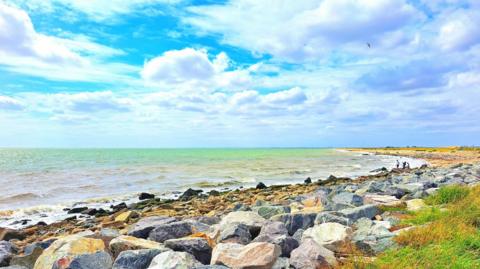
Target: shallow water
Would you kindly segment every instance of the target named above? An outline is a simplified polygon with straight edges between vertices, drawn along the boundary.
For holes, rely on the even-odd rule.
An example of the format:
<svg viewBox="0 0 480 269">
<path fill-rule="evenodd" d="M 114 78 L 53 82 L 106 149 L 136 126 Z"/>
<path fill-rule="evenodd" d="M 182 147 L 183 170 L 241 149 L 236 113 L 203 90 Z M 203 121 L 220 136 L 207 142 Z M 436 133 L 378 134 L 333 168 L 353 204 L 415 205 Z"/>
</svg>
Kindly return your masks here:
<svg viewBox="0 0 480 269">
<path fill-rule="evenodd" d="M 331 149 L 305 149 L 300 149 L 0 149 L 0 183 L 2 187 L 0 199 L 0 210 L 13 209 L 22 209 L 15 214 L 37 214 L 54 211 L 77 202 L 85 202 L 99 206 L 103 203 L 130 199 L 137 193 L 145 191 L 168 196 L 175 192 L 182 191 L 189 187 L 206 189 L 213 188 L 217 189 L 253 186 L 261 181 L 268 185 L 301 182 L 309 176 L 314 180 L 328 177 L 329 175 L 353 177 L 366 174 L 370 171 L 383 166 L 391 169 L 395 164 L 397 157 L 368 155 Z M 406 159 L 413 167 L 420 165 L 423 161 Z M 0 220 L 0 226 L 6 224 Z"/>
</svg>

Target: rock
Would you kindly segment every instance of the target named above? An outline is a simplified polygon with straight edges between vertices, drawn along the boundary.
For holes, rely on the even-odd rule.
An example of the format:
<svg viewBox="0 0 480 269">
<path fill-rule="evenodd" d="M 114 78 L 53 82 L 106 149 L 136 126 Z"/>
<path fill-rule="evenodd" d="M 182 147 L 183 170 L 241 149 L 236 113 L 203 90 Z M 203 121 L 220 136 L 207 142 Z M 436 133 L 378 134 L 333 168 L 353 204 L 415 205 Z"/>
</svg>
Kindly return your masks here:
<svg viewBox="0 0 480 269">
<path fill-rule="evenodd" d="M 317 215 L 317 213 L 305 213 L 299 212 L 297 213 L 281 214 L 271 217 L 270 220 L 275 221 L 279 221 L 285 224 L 289 234 L 292 235 L 299 229 L 306 229 L 313 226 Z"/>
<path fill-rule="evenodd" d="M 251 208 L 247 205 L 243 203 L 236 203 L 235 205 L 234 203 L 233 211 L 251 211 Z"/>
<path fill-rule="evenodd" d="M 120 222 L 128 222 L 131 218 L 135 218 L 139 216 L 137 212 L 133 211 L 127 211 L 118 215 L 115 219 L 115 221 Z"/>
<path fill-rule="evenodd" d="M 0 241 L 0 266 L 8 266 L 12 257 L 16 252 L 17 251 L 14 245 L 11 243 L 7 241 Z"/>
<path fill-rule="evenodd" d="M 58 259 L 53 265 L 52 269 L 100 269 L 111 268 L 113 262 L 111 256 L 107 252 L 103 251 L 99 251 L 89 254 L 82 254 L 78 256 L 72 258 L 66 257 Z"/>
<path fill-rule="evenodd" d="M 184 237 L 192 234 L 196 232 L 193 228 L 191 223 L 187 221 L 176 221 L 178 222 L 173 222 L 165 224 L 159 225 L 154 229 L 150 233 L 148 239 L 154 241 L 161 243 L 169 239 L 174 239 Z"/>
<path fill-rule="evenodd" d="M 139 200 L 144 200 L 151 199 L 155 198 L 155 195 L 153 194 L 148 193 L 144 192 L 142 192 L 139 196 Z"/>
<path fill-rule="evenodd" d="M 266 205 L 268 206 L 261 206 L 253 207 L 252 210 L 264 218 L 267 219 L 275 215 L 286 213 L 290 213 L 291 211 L 290 207 L 286 206 L 270 206 Z"/>
<path fill-rule="evenodd" d="M 97 210 L 96 208 L 89 208 L 87 209 L 82 211 L 79 213 L 87 215 L 92 216 L 96 215 L 98 211 Z"/>
<path fill-rule="evenodd" d="M 312 182 L 311 178 L 309 177 L 303 181 L 305 182 L 303 183 L 307 184 L 311 184 Z"/>
<path fill-rule="evenodd" d="M 180 201 L 187 201 L 193 198 L 193 197 L 197 197 L 199 194 L 203 192 L 203 190 L 195 190 L 190 188 L 186 190 L 179 198 Z"/>
<path fill-rule="evenodd" d="M 26 237 L 23 231 L 13 230 L 15 229 L 4 228 L 0 227 L 0 241 L 9 241 L 13 239 L 22 240 L 24 240 Z"/>
<path fill-rule="evenodd" d="M 263 182 L 259 182 L 256 186 L 256 189 L 266 189 L 267 187 Z"/>
<path fill-rule="evenodd" d="M 299 247 L 292 251 L 291 256 L 289 261 L 291 266 L 297 269 L 305 269 L 324 268 L 328 268 L 336 266 L 337 262 L 333 252 L 325 248 L 318 244 L 311 238 L 308 238 L 303 241 Z"/>
<path fill-rule="evenodd" d="M 254 212 L 248 211 L 238 211 L 236 212 L 232 212 L 223 217 L 220 223 L 221 230 L 235 223 L 240 223 L 244 224 L 248 226 L 251 234 L 254 236 L 258 234 L 261 228 L 266 221 L 263 217 Z"/>
<path fill-rule="evenodd" d="M 194 269 L 228 269 L 228 267 L 221 265 L 202 265 L 198 266 L 192 268 Z"/>
<path fill-rule="evenodd" d="M 424 185 L 421 183 L 410 183 L 406 184 L 398 184 L 394 186 L 399 189 L 404 191 L 406 193 L 414 193 L 420 190 L 422 190 L 424 189 Z"/>
<path fill-rule="evenodd" d="M 221 219 L 219 217 L 213 216 L 201 216 L 196 219 L 196 220 L 201 223 L 208 225 L 212 225 L 220 223 Z"/>
<path fill-rule="evenodd" d="M 411 199 L 413 200 L 408 200 L 406 201 L 407 207 L 408 210 L 413 211 L 417 211 L 422 209 L 426 207 L 424 200 L 420 199 Z"/>
<path fill-rule="evenodd" d="M 280 254 L 280 247 L 276 246 L 276 245 L 264 242 L 256 242 L 244 246 L 239 244 L 231 243 L 219 243 L 213 250 L 211 264 L 224 265 L 233 268 L 265 269 L 270 269 L 274 264 L 277 258 Z"/>
<path fill-rule="evenodd" d="M 367 194 L 365 194 L 364 198 L 364 202 L 367 204 L 381 205 L 392 206 L 396 206 L 401 204 L 402 203 L 397 197 L 390 195 Z"/>
<path fill-rule="evenodd" d="M 152 230 L 158 226 L 174 222 L 176 219 L 172 217 L 162 216 L 153 216 L 155 217 L 151 217 L 143 218 L 139 221 L 128 228 L 128 235 L 140 238 L 146 239 L 149 235 Z"/>
<path fill-rule="evenodd" d="M 278 257 L 276 261 L 272 268 L 273 269 L 289 269 L 290 267 L 290 265 L 289 258 L 283 257 Z"/>
<path fill-rule="evenodd" d="M 116 205 L 111 205 L 110 208 L 115 212 L 120 211 L 120 210 L 128 208 L 128 207 L 125 202 L 121 202 L 123 203 L 120 203 Z"/>
<path fill-rule="evenodd" d="M 130 236 L 120 236 L 110 241 L 109 247 L 115 258 L 123 251 L 129 250 L 148 249 L 155 249 L 164 251 L 168 250 L 161 244 L 150 240 L 147 240 Z"/>
<path fill-rule="evenodd" d="M 394 234 L 388 230 L 391 224 L 386 221 L 372 221 L 366 218 L 360 218 L 355 224 L 356 228 L 357 228 L 353 235 L 352 241 L 356 246 L 360 250 L 365 253 L 369 255 L 373 255 L 377 254 L 394 245 L 394 243 L 391 239 L 393 238 Z"/>
<path fill-rule="evenodd" d="M 99 234 L 103 237 L 107 237 L 114 238 L 120 236 L 120 232 L 118 230 L 109 228 L 104 228 L 100 230 Z"/>
<path fill-rule="evenodd" d="M 29 268 L 22 266 L 15 265 L 11 265 L 11 266 L 2 267 L 2 269 L 29 269 Z"/>
<path fill-rule="evenodd" d="M 211 259 L 212 249 L 207 240 L 203 238 L 182 238 L 180 239 L 171 239 L 164 242 L 165 246 L 175 251 L 181 251 L 186 252 L 191 254 L 199 261 L 204 264 L 209 264 Z"/>
<path fill-rule="evenodd" d="M 118 256 L 113 265 L 113 269 L 144 269 L 148 268 L 153 258 L 162 252 L 162 250 L 156 249 L 141 249 L 137 250 L 129 250 L 121 252 Z"/>
<path fill-rule="evenodd" d="M 222 231 L 220 233 L 219 240 L 217 241 L 224 243 L 234 243 L 243 244 L 243 245 L 247 244 L 251 241 L 251 237 L 252 237 L 250 233 L 249 228 L 247 225 L 240 223 L 233 223 L 220 230 Z"/>
<path fill-rule="evenodd" d="M 188 253 L 184 252 L 166 251 L 154 257 L 148 269 L 188 269 L 202 265 L 196 260 L 195 260 L 194 256 Z"/>
<path fill-rule="evenodd" d="M 339 211 L 339 214 L 345 217 L 350 219 L 351 221 L 355 221 L 361 218 L 365 217 L 371 219 L 381 212 L 380 211 L 375 205 L 363 205 L 363 206 L 347 209 L 346 209 Z"/>
<path fill-rule="evenodd" d="M 34 268 L 35 263 L 36 261 L 43 252 L 44 250 L 45 249 L 38 246 L 36 247 L 27 251 L 22 255 L 13 256 L 13 257 L 10 262 L 10 265 L 14 265 L 21 266 L 28 268 Z"/>
<path fill-rule="evenodd" d="M 87 238 L 76 235 L 71 235 L 57 240 L 51 244 L 48 248 L 44 250 L 35 263 L 34 269 L 50 269 L 56 264 L 64 266 L 60 268 L 67 268 L 71 261 L 75 260 L 75 258 L 85 255 L 94 254 L 98 252 L 103 252 L 105 249 L 105 245 L 103 241 L 99 239 Z"/>
<path fill-rule="evenodd" d="M 84 211 L 88 210 L 88 207 L 76 207 L 78 208 L 73 208 L 67 211 L 68 214 L 73 214 L 82 213 Z"/>
<path fill-rule="evenodd" d="M 292 250 L 298 247 L 299 245 L 298 241 L 294 238 L 288 235 L 288 231 L 283 223 L 279 222 L 274 222 L 268 221 L 262 228 L 259 235 L 252 242 L 266 242 L 274 244 L 280 246 L 281 250 L 281 256 L 285 257 L 289 257 Z"/>
<path fill-rule="evenodd" d="M 353 206 L 359 206 L 363 205 L 363 199 L 361 196 L 348 192 L 342 192 L 332 197 L 332 201 L 338 204 L 341 204 Z"/>
<path fill-rule="evenodd" d="M 335 215 L 331 212 L 321 212 L 319 213 L 318 213 L 314 222 L 314 224 L 329 223 L 338 223 L 347 226 L 351 225 L 351 221 L 347 218 L 340 216 Z"/>
<path fill-rule="evenodd" d="M 293 237 L 296 241 L 297 239 L 297 242 L 301 242 L 302 237 L 305 230 L 303 229 L 299 229 L 292 235 L 292 239 Z"/>
<path fill-rule="evenodd" d="M 321 223 L 323 224 L 316 225 L 308 229 L 303 233 L 302 240 L 303 242 L 307 238 L 312 238 L 316 243 L 329 249 L 335 251 L 350 239 L 352 235 L 352 230 L 351 228 L 338 223 Z"/>
</svg>

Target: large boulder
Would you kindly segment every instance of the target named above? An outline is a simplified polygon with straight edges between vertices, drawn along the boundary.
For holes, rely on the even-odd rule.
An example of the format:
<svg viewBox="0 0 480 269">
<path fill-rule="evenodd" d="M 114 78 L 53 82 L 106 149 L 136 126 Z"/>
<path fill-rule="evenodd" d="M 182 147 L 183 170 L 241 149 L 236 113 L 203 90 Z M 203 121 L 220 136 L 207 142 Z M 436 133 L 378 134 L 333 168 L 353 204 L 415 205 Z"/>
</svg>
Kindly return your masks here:
<svg viewBox="0 0 480 269">
<path fill-rule="evenodd" d="M 365 217 L 371 219 L 377 215 L 380 214 L 380 211 L 376 205 L 363 205 L 363 206 L 352 208 L 346 209 L 339 211 L 339 214 L 349 219 L 354 222 L 355 221 L 361 218 Z"/>
<path fill-rule="evenodd" d="M 188 269 L 196 267 L 202 264 L 196 260 L 194 256 L 186 252 L 166 251 L 154 257 L 148 269 Z"/>
<path fill-rule="evenodd" d="M 188 221 L 177 221 L 166 224 L 159 225 L 150 232 L 148 239 L 161 243 L 169 239 L 174 239 L 184 237 L 192 234 L 196 232 L 192 225 L 192 223 Z"/>
<path fill-rule="evenodd" d="M 171 239 L 164 242 L 165 246 L 175 251 L 181 251 L 186 252 L 191 254 L 199 261 L 204 264 L 209 264 L 211 259 L 212 249 L 207 240 L 203 238 L 195 238 L 190 238 Z"/>
<path fill-rule="evenodd" d="M 158 226 L 170 223 L 176 221 L 176 219 L 172 217 L 162 216 L 155 216 L 151 217 L 147 217 L 140 220 L 136 223 L 128 227 L 128 235 L 140 238 L 146 239 L 149 235 L 152 230 Z"/>
<path fill-rule="evenodd" d="M 234 243 L 245 244 L 243 245 L 250 243 L 252 236 L 251 236 L 249 227 L 247 225 L 240 223 L 234 223 L 222 228 L 220 232 L 220 237 L 219 235 L 218 241 L 224 243 Z"/>
<path fill-rule="evenodd" d="M 278 221 L 284 223 L 287 229 L 289 234 L 292 235 L 299 229 L 306 229 L 313 226 L 317 215 L 317 213 L 308 213 L 296 212 L 298 213 L 293 213 L 276 215 L 270 218 L 270 220 L 274 221 Z"/>
<path fill-rule="evenodd" d="M 139 249 L 137 250 L 129 250 L 121 252 L 116 259 L 113 265 L 113 269 L 144 269 L 148 268 L 153 258 L 163 251 L 159 249 Z"/>
<path fill-rule="evenodd" d="M 50 247 L 51 242 L 37 242 L 39 243 L 34 243 L 29 245 L 25 247 L 24 252 L 22 255 L 18 255 L 14 256 L 10 262 L 10 265 L 14 265 L 23 266 L 29 268 L 33 268 L 38 257 L 43 253 L 44 249 L 48 248 L 49 245 Z"/>
<path fill-rule="evenodd" d="M 352 241 L 356 246 L 360 250 L 365 253 L 369 255 L 374 255 L 384 251 L 384 250 L 395 245 L 394 241 L 392 239 L 395 234 L 389 231 L 390 225 L 389 221 L 373 221 L 367 218 L 360 218 L 355 224 L 356 229 L 353 234 Z"/>
<path fill-rule="evenodd" d="M 33 269 L 52 269 L 54 265 L 61 266 L 58 268 L 67 268 L 71 262 L 78 258 L 82 261 L 89 258 L 94 258 L 97 256 L 96 252 L 105 252 L 105 245 L 103 241 L 99 239 L 87 238 L 76 235 L 73 235 L 61 238 L 52 243 L 38 258 Z M 98 254 L 98 257 L 102 259 L 106 257 L 102 254 Z M 90 257 L 83 257 L 86 255 Z M 98 267 L 92 267 L 93 269 Z"/>
<path fill-rule="evenodd" d="M 318 213 L 314 222 L 314 224 L 328 223 L 332 223 L 332 222 L 341 224 L 347 226 L 351 225 L 351 221 L 347 218 L 340 216 L 338 216 L 334 214 L 336 212 L 322 212 Z"/>
<path fill-rule="evenodd" d="M 163 245 L 157 242 L 143 239 L 131 236 L 120 236 L 110 241 L 109 247 L 115 258 L 123 251 L 129 250 L 148 249 L 155 249 L 165 251 L 167 250 Z"/>
<path fill-rule="evenodd" d="M 399 205 L 402 203 L 397 197 L 390 195 L 369 194 L 365 194 L 364 198 L 364 202 L 367 204 L 381 205 L 390 206 L 394 206 Z"/>
<path fill-rule="evenodd" d="M 408 200 L 406 201 L 407 209 L 411 211 L 417 211 L 422 209 L 426 207 L 424 200 L 420 199 L 411 199 L 413 200 Z"/>
<path fill-rule="evenodd" d="M 262 228 L 259 235 L 252 242 L 266 242 L 274 244 L 280 246 L 281 250 L 281 256 L 285 257 L 289 257 L 292 250 L 298 247 L 299 245 L 298 241 L 292 237 L 288 235 L 288 231 L 283 223 L 279 222 L 274 222 L 268 221 Z"/>
<path fill-rule="evenodd" d="M 351 238 L 352 232 L 351 228 L 338 223 L 323 223 L 312 227 L 306 230 L 303 234 L 302 242 L 307 238 L 312 238 L 316 242 L 321 245 L 333 251 L 337 250 L 337 249 Z"/>
<path fill-rule="evenodd" d="M 83 254 L 70 259 L 71 258 L 62 258 L 56 261 L 52 268 L 53 269 L 100 269 L 111 268 L 113 262 L 111 256 L 107 252 L 103 251 L 98 251 L 91 254 Z"/>
<path fill-rule="evenodd" d="M 213 251 L 212 256 L 211 264 L 224 265 L 233 268 L 265 269 L 269 269 L 273 266 L 281 251 L 279 246 L 264 242 L 256 242 L 244 246 L 244 245 L 233 243 L 221 243 L 216 246 Z"/>
<path fill-rule="evenodd" d="M 332 200 L 334 203 L 347 205 L 357 207 L 355 206 L 359 206 L 363 205 L 363 199 L 361 196 L 354 194 L 350 192 L 342 192 L 338 194 L 337 194 L 332 197 Z"/>
<path fill-rule="evenodd" d="M 252 207 L 252 210 L 264 218 L 267 219 L 275 215 L 286 213 L 290 213 L 291 210 L 290 207 L 286 206 L 266 205 L 262 206 L 260 206 Z"/>
<path fill-rule="evenodd" d="M 0 241 L 0 266 L 8 266 L 12 257 L 16 252 L 16 250 L 15 246 L 11 243 L 7 241 Z"/>
<path fill-rule="evenodd" d="M 292 251 L 291 256 L 289 261 L 291 266 L 297 269 L 328 268 L 336 266 L 337 262 L 333 252 L 315 242 L 312 238 L 306 238 L 299 247 Z"/>
<path fill-rule="evenodd" d="M 251 234 L 254 235 L 258 234 L 261 228 L 266 220 L 262 217 L 256 213 L 251 211 L 236 211 L 230 213 L 223 217 L 220 223 L 221 231 L 224 228 L 229 226 L 235 223 L 239 223 L 244 224 L 248 226 Z"/>
</svg>

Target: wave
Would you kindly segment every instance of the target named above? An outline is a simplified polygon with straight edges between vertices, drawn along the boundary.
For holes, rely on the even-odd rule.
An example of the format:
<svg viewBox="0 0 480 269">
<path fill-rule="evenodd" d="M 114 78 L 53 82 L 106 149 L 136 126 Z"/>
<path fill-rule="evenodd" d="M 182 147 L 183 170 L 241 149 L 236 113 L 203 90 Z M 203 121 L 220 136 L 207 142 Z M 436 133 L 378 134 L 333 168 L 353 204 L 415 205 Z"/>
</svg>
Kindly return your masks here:
<svg viewBox="0 0 480 269">
<path fill-rule="evenodd" d="M 23 193 L 5 197 L 0 198 L 0 204 L 2 203 L 6 203 L 19 202 L 27 200 L 32 200 L 42 198 L 42 196 L 40 195 L 34 194 L 36 193 L 26 192 L 28 193 Z"/>
</svg>

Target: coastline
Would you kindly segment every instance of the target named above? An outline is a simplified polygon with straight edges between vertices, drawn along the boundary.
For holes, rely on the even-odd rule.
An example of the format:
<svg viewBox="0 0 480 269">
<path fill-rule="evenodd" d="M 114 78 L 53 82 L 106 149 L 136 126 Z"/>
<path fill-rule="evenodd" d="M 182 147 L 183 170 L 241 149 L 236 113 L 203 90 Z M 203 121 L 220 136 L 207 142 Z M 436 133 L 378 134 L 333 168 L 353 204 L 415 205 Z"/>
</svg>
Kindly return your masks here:
<svg viewBox="0 0 480 269">
<path fill-rule="evenodd" d="M 358 207 L 350 205 L 346 208 L 338 207 L 335 202 L 331 205 L 333 197 L 332 192 L 349 193 L 362 197 L 362 201 L 367 199 L 374 200 L 362 204 L 375 206 L 375 214 L 370 219 L 378 217 L 385 222 L 377 207 L 388 205 L 392 202 L 404 203 L 408 200 L 418 199 L 414 195 L 422 197 L 430 189 L 438 188 L 439 184 L 427 186 L 418 194 L 419 189 L 401 196 L 397 193 L 374 193 L 368 189 L 362 194 L 360 190 L 377 182 L 387 182 L 394 178 L 400 178 L 407 181 L 401 184 L 414 184 L 422 175 L 439 172 L 445 174 L 460 168 L 458 159 L 450 159 L 454 165 L 446 169 L 444 165 L 425 168 L 408 169 L 379 170 L 376 174 L 361 176 L 355 179 L 330 177 L 324 180 L 307 180 L 303 183 L 282 185 L 264 186 L 259 185 L 255 188 L 238 189 L 220 192 L 212 191 L 205 193 L 187 189 L 177 200 L 154 198 L 147 194 L 143 194 L 145 199 L 129 205 L 122 203 L 114 206 L 108 211 L 96 211 L 89 208 L 70 208 L 72 218 L 48 225 L 41 223 L 17 231 L 5 229 L 1 232 L 3 241 L 6 235 L 11 236 L 11 241 L 19 250 L 15 255 L 25 256 L 24 249 L 29 245 L 36 242 L 45 242 L 55 238 L 61 238 L 68 235 L 84 235 L 89 238 L 95 238 L 105 236 L 106 231 L 114 230 L 115 238 L 123 235 L 130 234 L 132 229 L 138 221 L 154 217 L 174 218 L 178 221 L 191 221 L 200 222 L 199 219 L 204 218 L 217 223 L 233 212 L 255 212 L 259 214 L 258 208 L 264 207 L 270 213 L 260 217 L 275 217 L 269 215 L 276 213 L 275 215 L 297 214 L 302 217 L 315 215 L 315 220 L 321 212 L 340 212 L 346 209 L 354 209 Z M 221 243 L 216 236 L 211 236 L 213 227 L 219 224 L 212 224 L 206 229 L 202 230 L 202 237 L 215 241 L 211 247 Z M 339 263 L 346 254 L 336 249 L 334 252 Z M 282 222 L 287 226 L 292 224 L 292 220 L 278 218 L 274 220 Z M 384 153 L 376 149 L 370 149 L 366 151 L 375 154 Z M 311 222 L 305 230 L 317 225 L 311 218 Z M 371 192 L 374 196 L 364 196 Z M 389 202 L 383 204 L 382 199 Z M 306 219 L 301 219 L 304 224 Z M 457 181 L 448 184 L 453 184 Z"/>
</svg>

